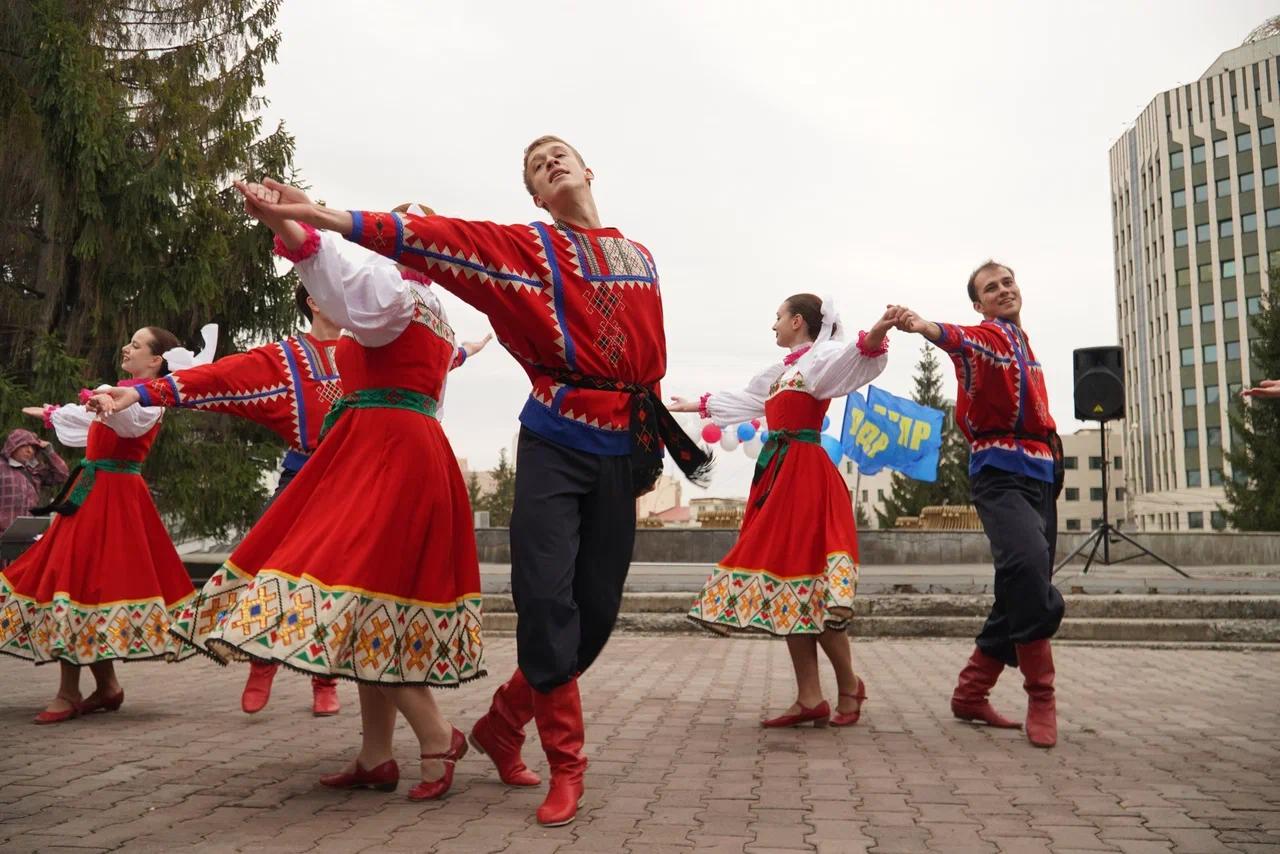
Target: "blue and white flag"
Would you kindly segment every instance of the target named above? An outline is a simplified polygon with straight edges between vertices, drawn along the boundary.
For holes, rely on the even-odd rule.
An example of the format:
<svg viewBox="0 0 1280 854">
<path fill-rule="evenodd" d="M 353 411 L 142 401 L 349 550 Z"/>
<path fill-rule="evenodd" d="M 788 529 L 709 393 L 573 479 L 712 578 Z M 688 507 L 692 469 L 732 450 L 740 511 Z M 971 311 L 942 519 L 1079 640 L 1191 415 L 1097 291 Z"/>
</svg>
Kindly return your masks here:
<svg viewBox="0 0 1280 854">
<path fill-rule="evenodd" d="M 870 385 L 865 401 L 858 391 L 848 396 L 841 436 L 842 452 L 856 463 L 863 474 L 873 475 L 887 466 L 913 479 L 933 482 L 936 478 L 945 413 L 890 394 Z"/>
</svg>

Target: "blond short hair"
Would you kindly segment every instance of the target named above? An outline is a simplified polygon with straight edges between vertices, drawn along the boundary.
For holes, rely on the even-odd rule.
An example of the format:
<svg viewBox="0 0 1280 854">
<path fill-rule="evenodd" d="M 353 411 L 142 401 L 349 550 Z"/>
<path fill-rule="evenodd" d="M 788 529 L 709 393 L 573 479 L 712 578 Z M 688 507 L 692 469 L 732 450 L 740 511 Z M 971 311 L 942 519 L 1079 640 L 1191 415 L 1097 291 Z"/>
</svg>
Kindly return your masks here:
<svg viewBox="0 0 1280 854">
<path fill-rule="evenodd" d="M 528 166 L 531 153 L 540 146 L 554 142 L 562 144 L 570 150 L 582 167 L 587 168 L 584 159 L 577 149 L 562 138 L 554 135 L 543 135 L 532 141 L 524 150 L 523 159 L 522 177 L 526 188 L 531 196 L 535 194 L 528 171 Z"/>
</svg>

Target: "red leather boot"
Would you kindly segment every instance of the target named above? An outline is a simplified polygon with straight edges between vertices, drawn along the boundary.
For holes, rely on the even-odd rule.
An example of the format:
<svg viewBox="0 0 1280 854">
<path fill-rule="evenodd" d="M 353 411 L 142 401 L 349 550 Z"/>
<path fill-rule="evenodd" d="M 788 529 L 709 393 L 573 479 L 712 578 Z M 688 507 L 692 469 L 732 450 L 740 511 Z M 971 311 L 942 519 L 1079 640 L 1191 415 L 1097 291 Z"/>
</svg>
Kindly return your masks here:
<svg viewBox="0 0 1280 854">
<path fill-rule="evenodd" d="M 1031 643 L 1016 646 L 1019 667 L 1024 675 L 1024 687 L 1028 695 L 1026 730 L 1028 738 L 1033 745 L 1046 748 L 1055 746 L 1057 738 L 1056 705 L 1054 687 L 1055 671 L 1049 639 L 1045 638 Z"/>
<path fill-rule="evenodd" d="M 528 769 L 522 760 L 521 749 L 525 739 L 524 726 L 534 717 L 533 690 L 518 667 L 511 678 L 494 693 L 489 711 L 473 725 L 468 741 L 480 753 L 486 755 L 493 761 L 503 782 L 513 786 L 536 786 L 541 782 L 539 776 Z"/>
<path fill-rule="evenodd" d="M 336 691 L 337 678 L 312 677 L 313 697 L 313 716 L 331 716 L 339 713 L 340 707 Z"/>
<path fill-rule="evenodd" d="M 573 821 L 584 791 L 583 776 L 588 762 L 583 754 L 584 732 L 580 696 L 576 678 L 546 693 L 534 692 L 533 703 L 538 732 L 551 769 L 550 789 L 543 803 L 537 811 L 537 820 L 541 825 L 552 827 L 564 825 Z"/>
<path fill-rule="evenodd" d="M 251 661 L 250 666 L 250 675 L 246 683 L 242 696 L 242 709 L 245 713 L 253 714 L 265 708 L 269 700 L 273 679 L 280 665 Z"/>
<path fill-rule="evenodd" d="M 1021 728 L 1022 724 L 1006 718 L 997 712 L 988 700 L 989 694 L 1005 667 L 1003 662 L 982 652 L 976 646 L 969 660 L 961 672 L 951 700 L 951 709 L 954 716 L 962 720 L 979 721 L 994 727 L 1007 728 Z"/>
</svg>

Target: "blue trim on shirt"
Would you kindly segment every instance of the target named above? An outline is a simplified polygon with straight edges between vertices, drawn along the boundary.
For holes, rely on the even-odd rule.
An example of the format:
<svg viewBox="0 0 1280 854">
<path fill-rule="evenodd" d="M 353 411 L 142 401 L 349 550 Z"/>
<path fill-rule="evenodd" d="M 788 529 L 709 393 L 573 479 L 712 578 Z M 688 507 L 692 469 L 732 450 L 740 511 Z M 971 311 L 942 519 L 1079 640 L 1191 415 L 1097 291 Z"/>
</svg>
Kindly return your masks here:
<svg viewBox="0 0 1280 854">
<path fill-rule="evenodd" d="M 313 450 L 307 446 L 307 431 L 305 405 L 303 395 L 301 378 L 293 349 L 287 345 L 282 347 L 291 373 L 298 417 L 300 445 L 303 451 Z"/>
<path fill-rule="evenodd" d="M 552 413 L 558 415 L 563 412 L 563 401 L 571 389 L 571 386 L 561 386 L 554 395 L 550 408 Z"/>
<path fill-rule="evenodd" d="M 1027 367 L 1027 362 L 1023 346 L 1024 342 L 1019 331 L 1012 324 L 1005 321 L 997 321 L 1003 330 L 1005 335 L 1010 338 L 1010 344 L 1019 365 L 1019 393 L 1018 410 L 1016 415 L 1014 432 L 1024 432 L 1025 416 L 1027 406 L 1028 384 L 1030 379 Z"/>
<path fill-rule="evenodd" d="M 530 396 L 519 416 L 520 423 L 541 438 L 579 451 L 606 456 L 625 456 L 631 454 L 631 439 L 629 431 L 612 431 L 590 426 L 552 412 L 545 404 Z"/>
<path fill-rule="evenodd" d="M 295 473 L 301 470 L 304 464 L 311 458 L 309 454 L 290 449 L 285 455 L 281 466 L 284 471 L 290 471 Z"/>
<path fill-rule="evenodd" d="M 1055 482 L 1054 464 L 1052 460 L 1044 460 L 1031 457 L 1023 451 L 997 447 L 993 447 L 971 454 L 969 472 L 971 476 L 976 475 L 981 468 L 990 467 L 1026 476 L 1051 484 Z"/>
<path fill-rule="evenodd" d="M 521 283 L 539 289 L 545 288 L 545 283 L 539 279 L 523 277 L 513 273 L 504 273 L 481 264 L 471 262 L 463 258 L 443 253 L 429 251 L 425 249 L 412 246 L 404 246 L 402 252 L 429 259 L 433 259 L 449 265 L 454 265 L 476 271 L 496 280 Z"/>
<path fill-rule="evenodd" d="M 538 232 L 542 241 L 552 277 L 553 297 L 557 322 L 565 342 L 565 352 L 566 362 L 571 370 L 577 370 L 576 359 L 576 348 L 569 332 L 569 328 L 564 315 L 564 301 L 563 284 L 558 262 L 555 257 L 554 246 L 547 228 L 543 223 L 536 222 L 532 224 Z"/>
<path fill-rule="evenodd" d="M 139 401 L 142 407 L 147 407 L 153 405 L 150 394 L 144 385 L 139 385 L 135 387 L 139 395 Z"/>
<path fill-rule="evenodd" d="M 395 253 L 394 258 L 398 260 L 404 248 L 404 223 L 400 216 L 397 215 L 392 217 L 396 227 L 396 234 Z"/>
<path fill-rule="evenodd" d="M 352 228 L 350 233 L 345 238 L 351 241 L 359 243 L 363 228 L 363 219 L 361 211 L 348 211 L 352 218 Z"/>
<path fill-rule="evenodd" d="M 182 401 L 178 385 L 170 373 L 163 378 L 169 385 L 172 391 L 176 405 L 181 405 Z"/>
<path fill-rule="evenodd" d="M 290 340 L 296 341 L 302 350 L 312 375 L 319 380 L 338 380 L 339 376 L 336 371 L 330 373 L 325 371 L 324 364 L 319 352 L 308 340 L 304 335 L 291 339 L 284 339 L 276 343 L 283 349 L 287 347 Z"/>
<path fill-rule="evenodd" d="M 274 397 L 289 390 L 289 386 L 283 385 L 272 388 L 253 392 L 233 393 L 202 398 L 195 400 L 188 399 L 180 405 L 185 408 L 202 408 L 207 406 L 228 403 L 251 402 Z"/>
</svg>

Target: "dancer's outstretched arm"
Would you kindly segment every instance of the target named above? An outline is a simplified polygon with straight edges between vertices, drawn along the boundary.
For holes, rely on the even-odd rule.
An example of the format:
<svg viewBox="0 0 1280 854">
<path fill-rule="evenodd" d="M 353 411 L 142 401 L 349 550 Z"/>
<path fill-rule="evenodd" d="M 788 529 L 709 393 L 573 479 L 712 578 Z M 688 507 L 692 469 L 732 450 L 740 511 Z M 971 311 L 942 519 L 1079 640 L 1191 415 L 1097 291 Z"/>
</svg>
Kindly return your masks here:
<svg viewBox="0 0 1280 854">
<path fill-rule="evenodd" d="M 443 216 L 334 210 L 311 202 L 303 191 L 266 178 L 262 184 L 236 183 L 241 193 L 268 217 L 296 221 L 324 230 L 335 231 L 350 240 L 424 274 L 478 310 L 491 316 L 524 310 L 525 303 L 508 298 L 523 289 L 543 287 L 547 261 L 533 226 L 508 227 L 489 222 L 462 220 Z"/>
</svg>

